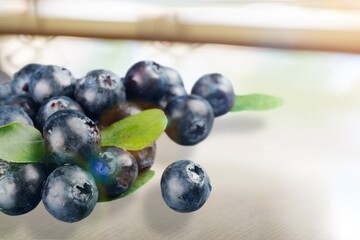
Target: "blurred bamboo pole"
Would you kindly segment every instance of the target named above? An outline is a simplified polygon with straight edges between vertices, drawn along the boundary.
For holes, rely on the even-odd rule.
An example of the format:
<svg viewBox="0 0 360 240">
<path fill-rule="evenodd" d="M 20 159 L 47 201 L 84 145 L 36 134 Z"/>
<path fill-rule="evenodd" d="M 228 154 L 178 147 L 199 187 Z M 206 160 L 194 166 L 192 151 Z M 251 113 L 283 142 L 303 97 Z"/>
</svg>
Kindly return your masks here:
<svg viewBox="0 0 360 240">
<path fill-rule="evenodd" d="M 152 18 L 145 18 L 137 22 L 96 21 L 53 18 L 45 18 L 32 15 L 20 14 L 18 15 L 0 16 L 0 34 L 12 34 L 64 36 L 84 37 L 89 38 L 120 39 L 159 41 L 181 42 L 192 43 L 205 43 L 224 44 L 244 46 L 273 48 L 303 50 L 330 51 L 352 53 L 360 53 L 360 28 L 350 29 L 307 29 L 296 28 L 292 29 L 278 28 L 270 28 L 208 24 L 198 24 L 179 22 L 164 17 Z"/>
</svg>

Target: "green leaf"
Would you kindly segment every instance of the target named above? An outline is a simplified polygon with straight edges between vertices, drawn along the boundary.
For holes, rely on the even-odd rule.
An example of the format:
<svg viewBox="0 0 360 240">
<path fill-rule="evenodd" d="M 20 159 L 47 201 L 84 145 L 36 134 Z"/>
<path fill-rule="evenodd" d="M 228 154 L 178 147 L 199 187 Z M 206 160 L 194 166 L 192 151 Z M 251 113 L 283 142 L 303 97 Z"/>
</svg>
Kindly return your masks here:
<svg viewBox="0 0 360 240">
<path fill-rule="evenodd" d="M 118 197 L 114 199 L 102 200 L 99 201 L 101 202 L 105 202 L 114 200 L 126 197 L 133 193 L 146 184 L 150 179 L 154 177 L 155 173 L 154 171 L 149 169 L 143 172 L 140 172 L 136 180 L 133 184 L 125 193 Z"/>
<path fill-rule="evenodd" d="M 42 161 L 46 153 L 44 144 L 41 133 L 35 128 L 31 126 L 21 123 L 15 122 L 0 127 L 0 159 L 10 162 L 21 163 L 34 163 Z"/>
<path fill-rule="evenodd" d="M 119 121 L 113 124 L 101 132 L 102 140 L 102 146 L 115 146 L 123 148 L 132 151 L 139 150 L 151 144 L 162 134 L 165 129 L 167 125 L 167 119 L 163 111 L 156 109 L 149 109 Z"/>
<path fill-rule="evenodd" d="M 267 110 L 279 107 L 283 104 L 283 99 L 275 96 L 273 96 L 262 94 L 254 93 L 256 94 L 242 95 L 237 95 L 236 98 L 235 102 L 231 110 L 231 112 L 243 111 L 247 110 L 260 111 Z"/>
</svg>

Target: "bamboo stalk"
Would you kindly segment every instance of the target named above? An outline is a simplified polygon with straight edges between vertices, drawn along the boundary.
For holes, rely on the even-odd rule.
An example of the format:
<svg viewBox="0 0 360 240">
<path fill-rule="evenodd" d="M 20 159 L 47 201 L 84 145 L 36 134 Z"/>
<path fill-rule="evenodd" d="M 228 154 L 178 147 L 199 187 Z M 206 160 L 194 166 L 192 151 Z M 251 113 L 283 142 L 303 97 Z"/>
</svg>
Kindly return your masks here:
<svg viewBox="0 0 360 240">
<path fill-rule="evenodd" d="M 181 42 L 192 43 L 207 43 L 224 44 L 244 46 L 286 49 L 345 52 L 350 53 L 360 53 L 360 28 L 350 29 L 333 29 L 279 28 L 219 25 L 213 24 L 199 24 L 179 22 L 160 17 L 150 19 L 146 18 L 137 22 L 94 21 L 88 20 L 80 20 L 56 18 L 47 18 L 30 15 L 22 15 L 18 15 L 4 16 L 0 16 L 0 34 L 17 34 L 63 36 L 70 36 L 91 38 L 120 39 Z"/>
</svg>

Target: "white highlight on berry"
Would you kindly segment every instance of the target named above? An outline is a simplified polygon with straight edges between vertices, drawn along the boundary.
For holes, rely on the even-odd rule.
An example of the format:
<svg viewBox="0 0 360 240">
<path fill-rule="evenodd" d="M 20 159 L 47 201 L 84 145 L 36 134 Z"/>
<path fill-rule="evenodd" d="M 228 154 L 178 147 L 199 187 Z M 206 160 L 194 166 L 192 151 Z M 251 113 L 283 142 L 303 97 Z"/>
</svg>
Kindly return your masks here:
<svg viewBox="0 0 360 240">
<path fill-rule="evenodd" d="M 5 187 L 1 187 L 0 192 L 0 198 L 3 208 L 7 209 L 11 209 L 14 206 L 15 202 L 16 201 L 13 201 L 12 197 L 7 197 L 8 194 L 14 194 L 15 192 L 16 186 L 15 182 L 8 182 Z"/>
<path fill-rule="evenodd" d="M 183 184 L 175 177 L 173 177 L 168 180 L 168 193 L 170 198 L 174 200 L 176 200 L 183 195 L 183 194 L 185 190 Z"/>
<path fill-rule="evenodd" d="M 71 79 L 71 77 L 67 75 L 63 72 L 56 71 L 53 73 L 54 79 L 60 86 L 70 86 L 72 84 Z"/>
<path fill-rule="evenodd" d="M 26 172 L 25 170 L 25 174 L 24 178 L 26 182 L 35 181 L 38 179 L 39 179 L 39 173 L 36 169 L 36 168 L 30 165 L 27 168 Z"/>
<path fill-rule="evenodd" d="M 41 79 L 36 85 L 34 91 L 35 93 L 40 92 L 38 93 L 42 93 L 42 96 L 50 96 L 51 92 L 52 92 L 52 88 L 48 81 L 45 79 Z M 41 101 L 43 100 L 41 99 L 37 99 Z"/>
<path fill-rule="evenodd" d="M 64 139 L 62 132 L 60 128 L 55 128 L 57 129 L 53 129 L 51 133 L 49 131 L 49 138 L 50 146 L 53 146 L 54 150 L 62 150 L 62 148 L 64 145 L 65 140 Z"/>
<path fill-rule="evenodd" d="M 70 117 L 72 118 L 68 118 L 66 122 L 70 129 L 79 136 L 83 136 L 85 135 L 83 131 L 84 131 L 84 120 L 81 119 L 76 117 Z"/>
<path fill-rule="evenodd" d="M 92 90 L 87 90 L 84 94 L 84 99 L 85 97 L 86 101 L 90 102 L 94 102 L 94 101 L 96 97 L 96 92 Z"/>
</svg>

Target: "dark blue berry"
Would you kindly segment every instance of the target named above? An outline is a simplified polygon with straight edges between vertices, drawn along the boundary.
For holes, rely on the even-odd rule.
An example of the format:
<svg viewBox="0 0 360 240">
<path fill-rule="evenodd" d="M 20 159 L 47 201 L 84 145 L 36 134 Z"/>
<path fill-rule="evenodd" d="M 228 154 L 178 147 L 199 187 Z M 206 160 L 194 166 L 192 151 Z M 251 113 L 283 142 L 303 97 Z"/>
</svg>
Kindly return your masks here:
<svg viewBox="0 0 360 240">
<path fill-rule="evenodd" d="M 38 205 L 41 200 L 41 190 L 47 175 L 45 168 L 41 164 L 19 163 L 10 163 L 0 160 L 0 210 L 7 215 L 19 215 L 24 214 L 34 209 Z"/>
<path fill-rule="evenodd" d="M 41 67 L 44 65 L 38 64 L 29 64 L 27 65 L 26 65 L 14 74 L 13 79 L 11 83 L 12 92 L 15 94 L 21 94 L 28 93 L 29 91 L 29 84 L 31 75 Z"/>
<path fill-rule="evenodd" d="M 74 83 L 75 79 L 73 77 L 71 73 L 68 69 L 59 66 L 51 65 L 47 65 L 41 67 L 31 75 L 30 79 L 29 88 L 29 92 L 32 97 L 36 102 L 41 104 L 43 101 L 55 96 L 72 96 L 74 92 Z"/>
<path fill-rule="evenodd" d="M 207 200 L 210 194 L 212 188 L 210 183 L 210 179 L 204 169 L 200 165 L 188 160 L 179 160 L 168 166 L 163 173 L 161 179 L 161 188 L 162 196 L 166 204 L 172 209 L 178 212 L 186 213 L 195 211 L 201 208 Z"/>
<path fill-rule="evenodd" d="M 168 119 L 168 125 L 166 129 L 166 133 L 172 140 L 181 145 L 194 145 L 205 139 L 209 134 L 211 130 L 213 125 L 214 117 L 213 112 L 210 105 L 206 100 L 199 96 L 193 95 L 188 95 L 175 98 L 167 105 L 165 109 L 165 113 Z"/>
<path fill-rule="evenodd" d="M 138 167 L 136 161 L 132 155 L 127 151 L 121 148 L 115 147 L 104 147 L 98 155 L 91 158 L 88 168 L 90 173 L 94 176 L 99 192 L 99 201 L 108 201 L 116 198 L 120 196 L 124 193 L 129 189 L 136 179 L 138 174 Z"/>
<path fill-rule="evenodd" d="M 80 167 L 67 165 L 67 166 L 58 167 L 49 175 L 42 190 L 42 200 L 45 207 L 50 214 L 60 221 L 69 222 L 76 222 L 88 217 L 95 207 L 98 200 L 98 190 L 96 186 L 94 178 L 88 173 L 81 169 Z"/>
<path fill-rule="evenodd" d="M 79 104 L 69 97 L 65 96 L 59 96 L 51 98 L 42 104 L 37 113 L 36 118 L 36 127 L 42 131 L 43 126 L 46 120 L 54 113 L 61 110 L 68 109 L 73 109 L 82 112 L 82 108 Z"/>
<path fill-rule="evenodd" d="M 32 98 L 28 93 L 23 93 L 25 94 L 21 94 L 13 95 L 4 100 L 4 105 L 10 105 L 19 107 L 23 109 L 34 122 L 39 106 L 38 105 Z"/>
<path fill-rule="evenodd" d="M 43 134 L 45 147 L 48 152 L 48 161 L 56 165 L 73 164 L 83 164 L 90 155 L 95 154 L 100 150 L 101 142 L 99 130 L 95 122 L 90 119 L 82 113 L 76 110 L 70 109 L 66 109 L 55 112 L 46 121 L 43 128 Z"/>
<path fill-rule="evenodd" d="M 154 141 L 152 144 L 142 149 L 135 151 L 128 151 L 132 154 L 136 161 L 140 172 L 148 169 L 153 165 L 155 159 L 156 153 L 156 144 Z"/>
<path fill-rule="evenodd" d="M 106 109 L 108 109 L 117 104 L 125 102 L 126 98 L 124 86 L 120 78 L 111 71 L 103 70 L 95 70 L 88 72 L 83 79 L 78 80 L 76 84 L 75 95 L 75 100 L 81 105 L 87 116 L 94 120 L 98 120 L 98 119 Z"/>
<path fill-rule="evenodd" d="M 212 107 L 215 117 L 220 116 L 230 111 L 234 103 L 235 95 L 233 87 L 230 81 L 225 77 L 221 74 L 217 73 L 213 73 L 211 74 L 207 74 L 201 77 L 194 85 L 191 91 L 192 94 L 198 95 L 203 97 L 209 102 Z"/>
<path fill-rule="evenodd" d="M 164 78 L 164 74 L 162 68 L 162 66 L 155 62 L 151 61 L 140 61 L 131 66 L 127 72 L 123 80 L 125 85 L 127 99 L 132 100 L 138 100 L 152 103 L 156 105 L 162 97 L 166 88 L 166 82 Z"/>
<path fill-rule="evenodd" d="M 0 106 L 0 126 L 3 126 L 9 124 L 13 122 L 18 122 L 32 126 L 33 126 L 33 122 L 26 112 L 22 109 L 19 107 L 7 105 L 2 105 L 4 106 Z"/>
</svg>

